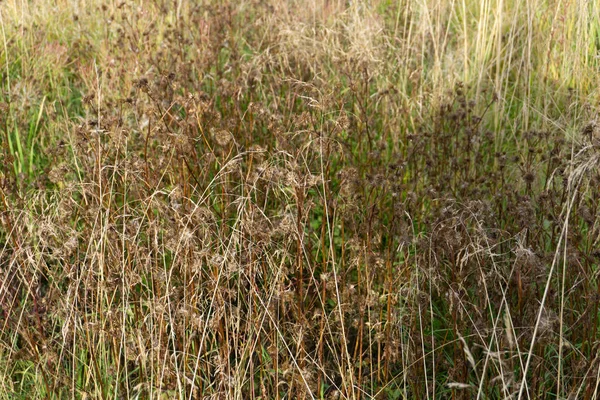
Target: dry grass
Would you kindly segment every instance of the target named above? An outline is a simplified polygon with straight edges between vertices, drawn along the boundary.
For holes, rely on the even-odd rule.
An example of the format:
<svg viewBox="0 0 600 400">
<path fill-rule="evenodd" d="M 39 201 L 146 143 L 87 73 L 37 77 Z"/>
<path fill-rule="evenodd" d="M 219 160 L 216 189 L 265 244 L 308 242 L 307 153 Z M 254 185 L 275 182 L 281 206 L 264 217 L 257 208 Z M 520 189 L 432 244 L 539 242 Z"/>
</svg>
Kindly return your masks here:
<svg viewBox="0 0 600 400">
<path fill-rule="evenodd" d="M 600 10 L 594 2 L 502 1 L 256 1 L 10 1 L 0 3 L 1 44 L 0 143 L 0 393 L 2 398 L 279 399 L 469 399 L 598 398 L 599 256 L 600 127 L 596 123 L 599 81 Z"/>
</svg>

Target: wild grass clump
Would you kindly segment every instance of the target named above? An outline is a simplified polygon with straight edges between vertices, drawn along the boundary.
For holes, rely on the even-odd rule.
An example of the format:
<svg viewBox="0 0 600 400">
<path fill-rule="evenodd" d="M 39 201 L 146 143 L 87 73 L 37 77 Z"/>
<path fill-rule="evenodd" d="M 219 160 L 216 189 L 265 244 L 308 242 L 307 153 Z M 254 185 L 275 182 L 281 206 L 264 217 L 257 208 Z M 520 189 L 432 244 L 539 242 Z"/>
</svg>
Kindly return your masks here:
<svg viewBox="0 0 600 400">
<path fill-rule="evenodd" d="M 596 121 L 597 53 L 598 13 L 594 5 L 551 5 L 533 0 L 516 4 L 373 1 L 369 2 L 313 1 L 310 6 L 279 1 L 211 2 L 38 2 L 34 4 L 10 1 L 0 4 L 1 30 L 0 157 L 0 393 L 3 398 L 324 398 L 453 398 L 598 398 L 598 354 L 598 221 L 600 128 Z"/>
</svg>

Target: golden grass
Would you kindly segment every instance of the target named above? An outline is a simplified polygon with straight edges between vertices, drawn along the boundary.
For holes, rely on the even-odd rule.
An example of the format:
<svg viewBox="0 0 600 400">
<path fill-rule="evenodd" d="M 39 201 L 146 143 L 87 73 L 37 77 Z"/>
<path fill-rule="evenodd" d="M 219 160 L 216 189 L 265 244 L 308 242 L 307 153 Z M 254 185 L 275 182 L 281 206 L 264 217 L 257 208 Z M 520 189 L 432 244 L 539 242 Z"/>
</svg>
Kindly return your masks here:
<svg viewBox="0 0 600 400">
<path fill-rule="evenodd" d="M 599 194 L 597 104 L 599 95 L 600 7 L 593 2 L 524 0 L 396 1 L 307 0 L 303 1 L 8 1 L 0 3 L 1 138 L 0 145 L 0 398 L 225 398 L 229 399 L 490 398 L 598 398 L 598 202 Z"/>
</svg>

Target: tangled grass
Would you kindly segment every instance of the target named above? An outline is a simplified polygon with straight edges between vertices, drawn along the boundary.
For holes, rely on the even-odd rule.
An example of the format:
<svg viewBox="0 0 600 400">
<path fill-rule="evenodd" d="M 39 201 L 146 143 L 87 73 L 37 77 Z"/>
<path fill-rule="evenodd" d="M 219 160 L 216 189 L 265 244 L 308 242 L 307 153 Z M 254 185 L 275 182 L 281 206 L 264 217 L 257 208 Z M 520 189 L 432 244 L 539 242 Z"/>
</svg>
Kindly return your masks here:
<svg viewBox="0 0 600 400">
<path fill-rule="evenodd" d="M 594 2 L 494 1 L 333 1 L 140 1 L 14 0 L 1 2 L 0 187 L 0 393 L 2 398 L 302 399 L 511 399 L 598 398 L 600 375 L 598 354 L 600 285 L 599 265 L 600 131 L 597 120 L 600 11 Z"/>
</svg>

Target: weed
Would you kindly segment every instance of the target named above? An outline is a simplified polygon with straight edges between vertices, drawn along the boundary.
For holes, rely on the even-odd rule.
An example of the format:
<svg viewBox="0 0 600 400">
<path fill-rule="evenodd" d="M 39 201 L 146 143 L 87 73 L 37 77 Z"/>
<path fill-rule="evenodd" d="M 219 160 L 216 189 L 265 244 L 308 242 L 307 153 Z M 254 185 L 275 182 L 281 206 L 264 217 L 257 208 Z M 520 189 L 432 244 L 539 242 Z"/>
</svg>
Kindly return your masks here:
<svg viewBox="0 0 600 400">
<path fill-rule="evenodd" d="M 598 389 L 598 248 L 599 149 L 593 88 L 597 86 L 593 35 L 598 32 L 598 10 L 592 5 L 574 7 L 531 0 L 516 4 L 389 1 L 351 2 L 320 0 L 307 4 L 280 1 L 210 2 L 168 1 L 55 3 L 40 0 L 34 5 L 11 1 L 0 4 L 1 27 L 0 160 L 0 395 L 7 398 L 395 398 L 597 398 Z"/>
</svg>

